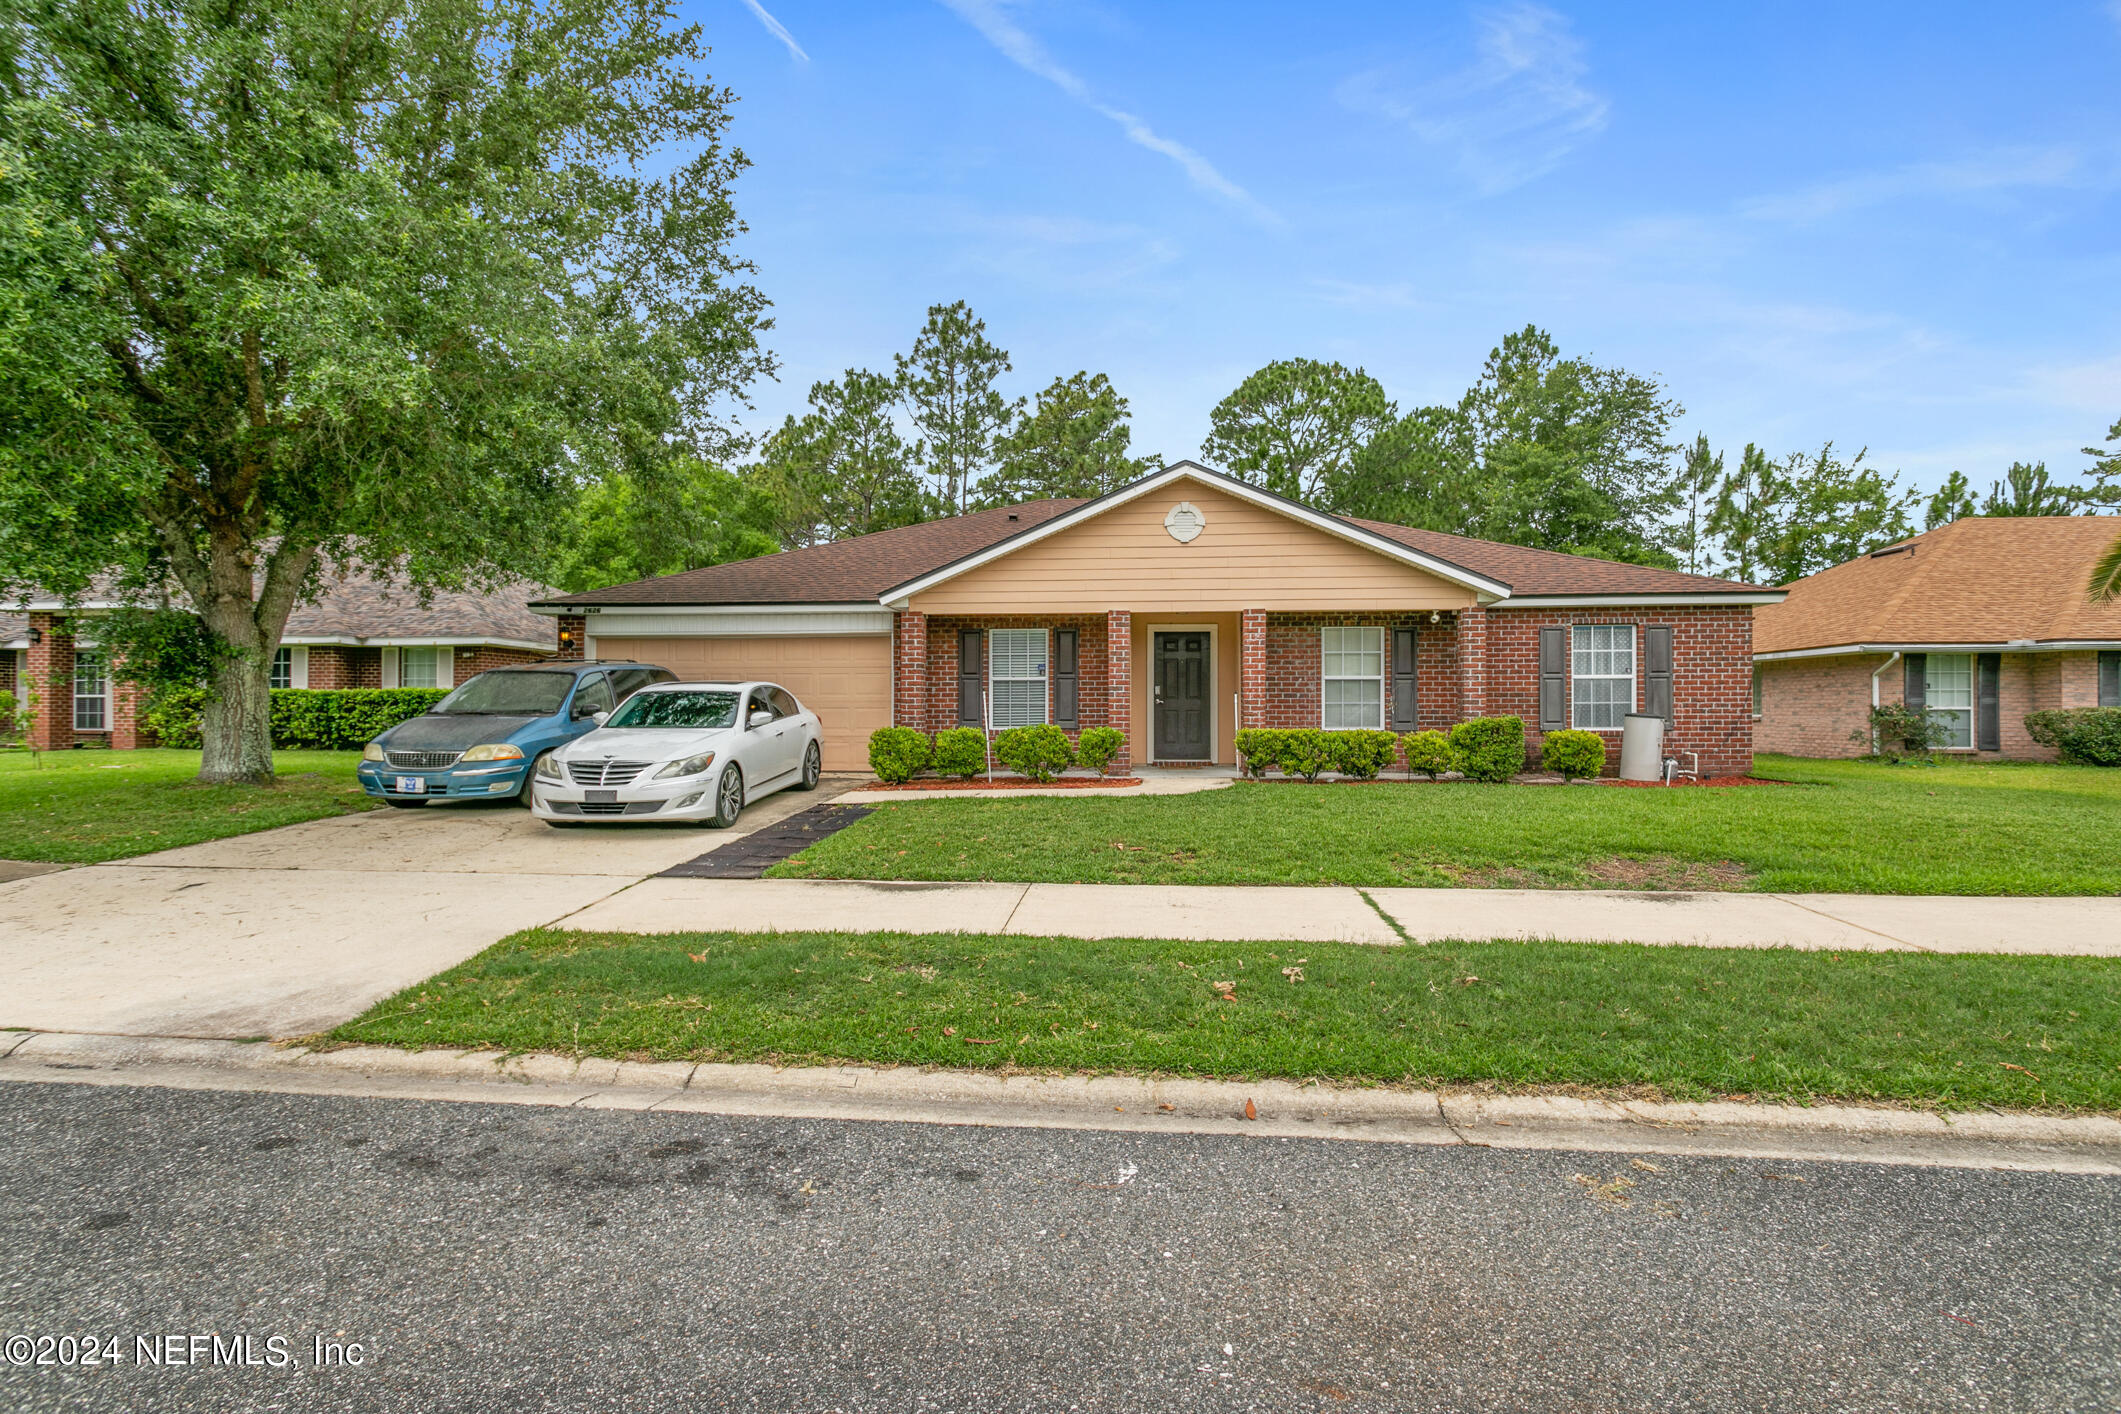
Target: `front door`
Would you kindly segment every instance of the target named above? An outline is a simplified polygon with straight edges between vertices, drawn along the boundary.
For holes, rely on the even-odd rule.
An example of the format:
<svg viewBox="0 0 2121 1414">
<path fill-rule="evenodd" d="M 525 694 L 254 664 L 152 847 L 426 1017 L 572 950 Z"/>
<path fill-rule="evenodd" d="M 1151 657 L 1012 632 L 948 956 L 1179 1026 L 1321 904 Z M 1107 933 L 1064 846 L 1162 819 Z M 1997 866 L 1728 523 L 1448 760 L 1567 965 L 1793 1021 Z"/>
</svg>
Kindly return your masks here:
<svg viewBox="0 0 2121 1414">
<path fill-rule="evenodd" d="M 1211 758 L 1209 698 L 1210 638 L 1205 630 L 1157 631 L 1154 636 L 1152 689 L 1153 749 L 1154 759 L 1168 761 L 1205 761 Z"/>
</svg>

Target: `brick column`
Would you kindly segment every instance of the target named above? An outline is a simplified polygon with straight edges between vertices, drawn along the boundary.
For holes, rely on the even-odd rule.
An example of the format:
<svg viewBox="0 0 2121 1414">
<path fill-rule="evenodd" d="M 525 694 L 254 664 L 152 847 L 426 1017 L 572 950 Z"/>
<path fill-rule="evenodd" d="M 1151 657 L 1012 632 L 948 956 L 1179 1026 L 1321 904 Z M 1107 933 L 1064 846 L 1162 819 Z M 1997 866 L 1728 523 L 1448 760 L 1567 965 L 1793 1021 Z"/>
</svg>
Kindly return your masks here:
<svg viewBox="0 0 2121 1414">
<path fill-rule="evenodd" d="M 110 699 L 111 709 L 109 746 L 115 750 L 133 750 L 152 743 L 152 738 L 139 724 L 139 713 L 144 703 L 144 694 L 135 682 L 118 676 L 123 666 L 115 661 L 110 666 Z"/>
<path fill-rule="evenodd" d="M 556 659 L 560 661 L 582 661 L 585 656 L 586 616 L 577 615 L 560 615 L 557 621 L 560 638 Z"/>
<path fill-rule="evenodd" d="M 1131 610 L 1108 610 L 1106 616 L 1106 660 L 1105 717 L 1107 724 L 1117 728 L 1123 734 L 1123 743 L 1117 756 L 1109 769 L 1114 774 L 1125 774 L 1133 768 L 1133 744 L 1131 739 L 1132 671 L 1131 661 L 1132 633 Z"/>
<path fill-rule="evenodd" d="M 1458 612 L 1456 628 L 1459 681 L 1459 703 L 1460 721 L 1487 715 L 1487 609 L 1483 606 L 1475 605 Z"/>
<path fill-rule="evenodd" d="M 1240 729 L 1265 728 L 1268 697 L 1267 660 L 1267 611 L 1263 609 L 1242 610 L 1240 628 Z"/>
<path fill-rule="evenodd" d="M 929 731 L 929 705 L 927 616 L 920 611 L 898 611 L 894 617 L 894 724 Z"/>
<path fill-rule="evenodd" d="M 28 681 L 22 686 L 37 695 L 36 718 L 30 733 L 30 743 L 39 750 L 67 750 L 74 746 L 73 713 L 74 640 L 61 619 L 51 613 L 30 613 L 29 628 L 33 640 L 27 650 Z"/>
</svg>

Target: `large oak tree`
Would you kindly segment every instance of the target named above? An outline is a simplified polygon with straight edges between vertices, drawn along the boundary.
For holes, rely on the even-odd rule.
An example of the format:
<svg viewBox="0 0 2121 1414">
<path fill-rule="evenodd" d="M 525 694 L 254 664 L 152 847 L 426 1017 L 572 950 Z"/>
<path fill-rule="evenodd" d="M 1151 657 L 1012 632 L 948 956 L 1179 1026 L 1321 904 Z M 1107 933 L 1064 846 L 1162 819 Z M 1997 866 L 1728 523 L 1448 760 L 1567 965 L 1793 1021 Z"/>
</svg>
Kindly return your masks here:
<svg viewBox="0 0 2121 1414">
<path fill-rule="evenodd" d="M 675 25 L 663 0 L 0 0 L 0 588 L 78 594 L 101 576 L 148 594 L 170 583 L 203 623 L 214 661 L 201 778 L 262 781 L 271 775 L 267 672 L 286 619 L 327 562 L 361 564 L 429 585 L 483 583 L 542 567 L 578 491 L 621 474 L 640 493 L 734 449 L 718 403 L 763 371 L 764 300 L 745 282 L 729 186 L 745 161 L 725 140 L 731 96 L 706 78 L 698 32 Z"/>
</svg>

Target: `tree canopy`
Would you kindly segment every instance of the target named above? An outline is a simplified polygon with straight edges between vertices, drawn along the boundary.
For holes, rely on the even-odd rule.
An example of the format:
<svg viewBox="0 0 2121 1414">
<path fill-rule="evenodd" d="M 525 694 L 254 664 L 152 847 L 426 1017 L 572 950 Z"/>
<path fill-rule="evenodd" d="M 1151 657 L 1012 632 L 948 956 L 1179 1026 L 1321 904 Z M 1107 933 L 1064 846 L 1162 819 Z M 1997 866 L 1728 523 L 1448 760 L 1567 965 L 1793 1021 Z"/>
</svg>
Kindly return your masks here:
<svg viewBox="0 0 2121 1414">
<path fill-rule="evenodd" d="M 495 581 L 545 565 L 579 489 L 622 475 L 643 493 L 738 446 L 721 404 L 771 365 L 759 342 L 766 307 L 730 244 L 740 229 L 729 191 L 745 159 L 725 141 L 731 96 L 707 79 L 697 30 L 677 26 L 664 0 L 396 0 L 354 10 L 316 0 L 8 0 L 0 134 L 0 582 L 72 594 L 107 572 L 139 587 L 174 582 L 217 647 L 202 777 L 259 780 L 271 774 L 265 678 L 289 611 L 312 588 L 321 556 L 433 585 Z"/>
<path fill-rule="evenodd" d="M 1274 361 L 1249 376 L 1214 409 L 1201 455 L 1236 477 L 1283 496 L 1324 506 L 1332 503 L 1356 453 L 1394 420 L 1395 410 L 1378 381 L 1361 369 L 1307 358 Z"/>
<path fill-rule="evenodd" d="M 1067 378 L 1057 378 L 1038 394 L 1031 412 L 995 443 L 999 467 L 979 488 L 977 503 L 990 506 L 1050 497 L 1095 497 L 1161 466 L 1160 457 L 1132 455 L 1128 403 L 1102 374 L 1079 372 Z"/>
</svg>

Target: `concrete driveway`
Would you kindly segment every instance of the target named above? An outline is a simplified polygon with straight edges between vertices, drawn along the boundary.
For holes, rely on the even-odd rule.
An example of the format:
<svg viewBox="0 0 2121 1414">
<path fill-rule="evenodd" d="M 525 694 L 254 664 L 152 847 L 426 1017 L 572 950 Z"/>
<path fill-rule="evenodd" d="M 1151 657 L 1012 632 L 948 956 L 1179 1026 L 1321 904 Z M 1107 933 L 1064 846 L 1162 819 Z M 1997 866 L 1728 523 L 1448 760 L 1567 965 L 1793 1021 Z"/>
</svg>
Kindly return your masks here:
<svg viewBox="0 0 2121 1414">
<path fill-rule="evenodd" d="M 849 782 L 828 779 L 816 793 L 782 792 L 747 809 L 735 830 L 635 825 L 554 830 L 516 807 L 481 803 L 351 815 L 0 884 L 0 1027 L 142 1035 L 277 1038 L 310 1034 L 347 1019 L 383 997 L 465 959 L 512 931 L 554 922 L 639 881 L 839 794 Z"/>
</svg>

